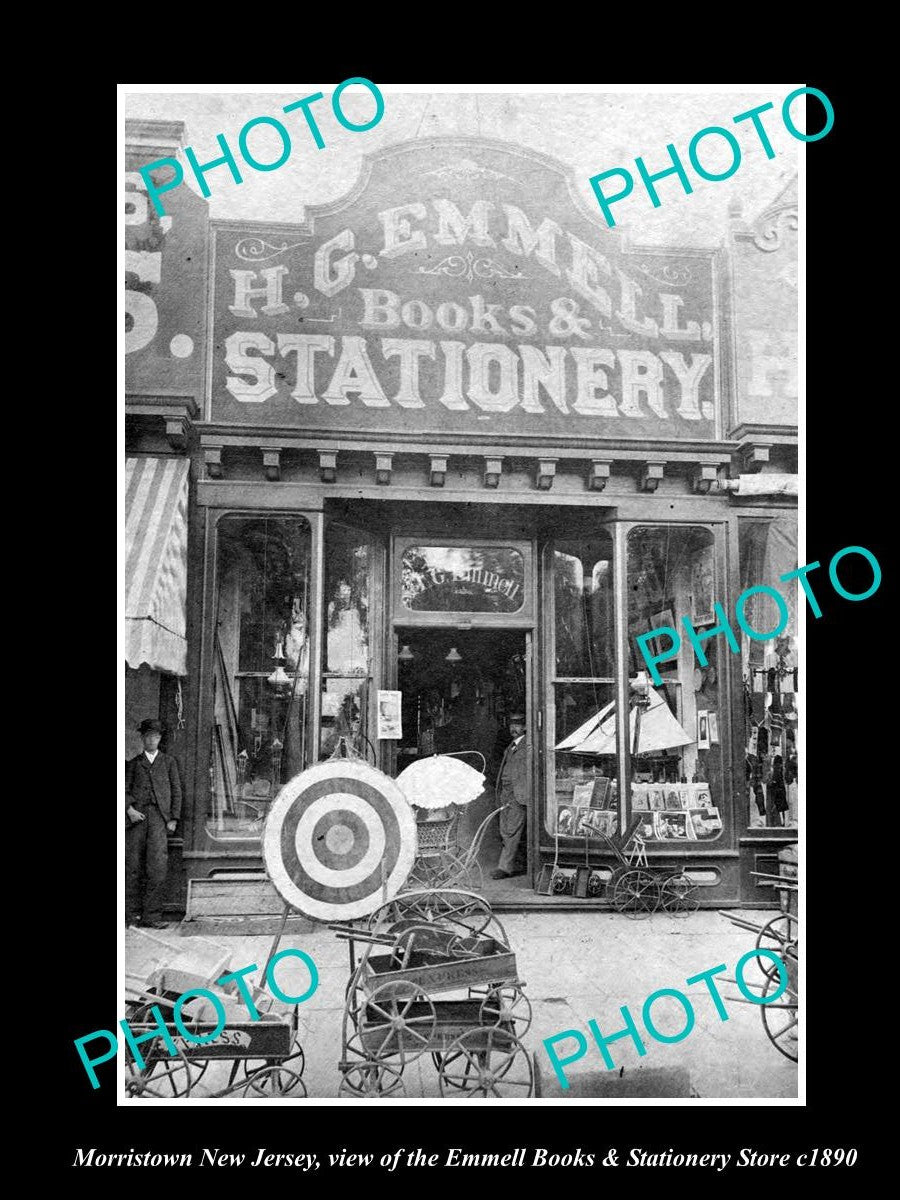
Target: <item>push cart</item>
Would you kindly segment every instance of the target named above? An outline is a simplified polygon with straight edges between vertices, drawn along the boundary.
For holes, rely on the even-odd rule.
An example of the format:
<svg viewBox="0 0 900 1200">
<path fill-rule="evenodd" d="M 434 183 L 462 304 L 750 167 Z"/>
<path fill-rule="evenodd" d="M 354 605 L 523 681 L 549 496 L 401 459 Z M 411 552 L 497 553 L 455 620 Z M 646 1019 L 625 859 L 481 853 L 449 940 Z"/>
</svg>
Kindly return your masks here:
<svg viewBox="0 0 900 1200">
<path fill-rule="evenodd" d="M 139 1068 L 127 1046 L 125 1087 L 127 1096 L 145 1098 L 187 1098 L 201 1081 L 211 1063 L 227 1061 L 231 1064 L 225 1086 L 204 1095 L 217 1098 L 232 1095 L 247 1098 L 286 1096 L 301 1098 L 308 1095 L 302 1078 L 305 1062 L 304 1052 L 298 1036 L 297 1009 L 285 1007 L 284 1013 L 260 1013 L 259 1021 L 229 1021 L 225 1029 L 208 1044 L 197 1044 L 186 1038 L 167 1020 L 166 1027 L 177 1049 L 171 1056 L 162 1038 L 158 1037 L 142 1044 L 143 1070 Z M 158 995 L 146 993 L 128 1003 L 127 1021 L 136 1038 L 159 1029 L 150 1011 L 155 1004 L 165 1017 L 178 997 L 170 994 Z M 217 1027 L 215 1020 L 189 1019 L 183 1023 L 193 1036 L 204 1037 L 214 1033 Z"/>
<path fill-rule="evenodd" d="M 533 1095 L 533 1066 L 521 1040 L 531 1023 L 531 1009 L 506 932 L 486 901 L 475 893 L 454 889 L 425 889 L 402 893 L 373 912 L 364 926 L 333 925 L 331 929 L 348 942 L 351 967 L 343 1018 L 340 1096 L 395 1097 L 405 1094 L 404 1072 L 415 1061 L 429 1054 L 438 1075 L 440 1094 L 445 1097 L 519 1097 Z"/>
<path fill-rule="evenodd" d="M 192 939 L 190 947 L 135 929 L 128 931 L 136 957 L 144 962 L 144 974 L 126 974 L 126 1020 L 136 1038 L 159 1031 L 153 1008 L 157 1007 L 177 1052 L 173 1055 L 160 1035 L 139 1044 L 144 1067 L 140 1068 L 126 1045 L 125 1090 L 130 1098 L 188 1098 L 214 1063 L 231 1063 L 226 1082 L 217 1090 L 210 1088 L 212 1072 L 204 1085 L 205 1097 L 237 1096 L 255 1098 L 278 1096 L 306 1097 L 306 1089 L 302 1079 L 306 1059 L 298 1034 L 298 1007 L 282 1004 L 262 988 L 252 987 L 253 1000 L 261 1018 L 252 1021 L 233 984 L 223 989 L 214 982 L 229 969 L 231 954 L 220 945 L 202 938 Z M 216 995 L 226 1015 L 225 1028 L 206 1044 L 188 1039 L 172 1020 L 174 1004 L 183 993 L 199 987 Z M 179 1017 L 185 1029 L 198 1038 L 208 1037 L 218 1030 L 217 1015 L 210 1001 L 197 997 L 186 1002 Z M 276 938 L 266 964 L 266 969 L 279 944 Z M 225 1074 L 216 1070 L 217 1081 Z"/>
<path fill-rule="evenodd" d="M 643 819 L 638 815 L 633 816 L 623 837 L 602 835 L 618 862 L 606 884 L 606 893 L 617 911 L 633 919 L 644 919 L 659 909 L 673 916 L 685 916 L 697 910 L 699 904 L 697 887 L 683 869 L 657 868 L 648 866 L 644 840 L 635 832 Z"/>
</svg>

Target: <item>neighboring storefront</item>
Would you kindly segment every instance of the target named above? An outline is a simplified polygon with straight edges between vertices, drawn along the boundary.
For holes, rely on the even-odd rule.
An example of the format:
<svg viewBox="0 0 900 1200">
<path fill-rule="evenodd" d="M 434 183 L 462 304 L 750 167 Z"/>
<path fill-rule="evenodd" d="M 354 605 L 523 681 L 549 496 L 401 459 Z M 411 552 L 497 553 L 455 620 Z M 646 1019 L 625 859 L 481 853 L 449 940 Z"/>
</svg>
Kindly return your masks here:
<svg viewBox="0 0 900 1200">
<path fill-rule="evenodd" d="M 187 637 L 186 774 L 185 870 L 188 878 L 259 871 L 261 823 L 282 782 L 345 743 L 392 775 L 423 754 L 477 750 L 495 770 L 511 713 L 526 713 L 534 785 L 527 854 L 528 891 L 542 888 L 549 864 L 609 866 L 600 834 L 639 814 L 650 861 L 687 866 L 713 905 L 766 900 L 754 877 L 795 834 L 775 797 L 796 795 L 794 628 L 774 643 L 749 641 L 733 654 L 722 637 L 707 641 L 708 667 L 700 669 L 688 645 L 662 668 L 663 684 L 636 704 L 636 634 L 687 615 L 699 630 L 714 626 L 716 599 L 731 613 L 738 592 L 796 566 L 796 500 L 785 477 L 796 473 L 796 390 L 775 362 L 796 352 L 766 345 L 753 303 L 784 286 L 773 269 L 791 250 L 757 246 L 754 231 L 739 228 L 728 250 L 630 248 L 581 203 L 561 164 L 515 146 L 472 139 L 420 139 L 373 156 L 349 197 L 310 211 L 300 226 L 215 222 L 211 225 L 205 409 L 195 426 Z M 465 815 L 462 835 L 470 835 L 493 803 L 490 792 Z M 401 730 L 390 723 L 385 691 L 402 693 Z M 797 326 L 788 290 L 784 329 Z"/>
<path fill-rule="evenodd" d="M 207 204 L 183 188 L 174 200 L 168 217 L 156 218 L 137 168 L 163 155 L 175 153 L 184 142 L 182 122 L 126 121 L 125 228 L 125 597 L 125 754 L 128 759 L 143 749 L 137 726 L 147 717 L 163 721 L 162 748 L 175 756 L 184 780 L 191 774 L 187 761 L 186 706 L 189 680 L 187 608 L 191 429 L 202 402 L 205 320 Z M 183 839 L 180 827 L 170 841 L 170 898 L 173 904 L 183 903 L 184 885 L 178 854 Z"/>
</svg>

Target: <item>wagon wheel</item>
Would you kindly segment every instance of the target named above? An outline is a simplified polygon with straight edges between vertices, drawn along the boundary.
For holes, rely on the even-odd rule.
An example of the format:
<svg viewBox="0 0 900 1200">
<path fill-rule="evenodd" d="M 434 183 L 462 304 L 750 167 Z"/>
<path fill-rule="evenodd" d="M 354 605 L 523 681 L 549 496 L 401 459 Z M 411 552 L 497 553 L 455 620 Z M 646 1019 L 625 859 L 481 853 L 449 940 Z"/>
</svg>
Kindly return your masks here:
<svg viewBox="0 0 900 1200">
<path fill-rule="evenodd" d="M 434 1003 L 424 991 L 408 980 L 384 984 L 371 993 L 360 1013 L 360 1033 L 368 1047 L 367 1054 L 379 1061 L 385 1058 L 399 1058 L 401 1068 L 430 1049 L 433 1044 L 437 1018 Z"/>
<path fill-rule="evenodd" d="M 454 1041 L 443 1056 L 439 1070 L 439 1084 L 442 1097 L 456 1092 L 464 1097 L 520 1097 L 533 1095 L 533 1069 L 530 1057 L 519 1039 L 500 1027 L 473 1028 Z"/>
<path fill-rule="evenodd" d="M 532 1006 L 521 985 L 516 983 L 491 987 L 479 1008 L 479 1023 L 483 1026 L 502 1027 L 522 1038 L 530 1027 L 532 1019 Z"/>
<path fill-rule="evenodd" d="M 348 1065 L 341 1064 L 342 1077 L 337 1096 L 364 1097 L 389 1097 L 405 1095 L 405 1089 L 400 1070 L 384 1061 L 367 1061 Z"/>
<path fill-rule="evenodd" d="M 278 1065 L 269 1059 L 241 1059 L 242 1072 L 245 1078 L 249 1078 L 257 1072 L 265 1068 L 276 1065 L 289 1066 L 291 1071 L 302 1078 L 305 1068 L 305 1052 L 298 1038 L 295 1038 L 292 1044 L 290 1053 L 284 1059 L 280 1059 Z"/>
<path fill-rule="evenodd" d="M 799 923 L 796 917 L 782 912 L 770 920 L 759 933 L 756 942 L 756 948 L 771 950 L 778 954 L 784 959 L 786 954 L 796 957 L 799 938 Z M 756 961 L 763 975 L 768 977 L 773 969 L 772 960 L 757 957 Z"/>
<path fill-rule="evenodd" d="M 136 1063 L 130 1056 L 126 1056 L 126 1073 L 125 1088 L 128 1097 L 172 1098 L 188 1098 L 195 1081 L 191 1073 L 191 1063 L 179 1048 L 175 1055 L 155 1058 L 143 1071 L 139 1070 Z"/>
<path fill-rule="evenodd" d="M 307 1096 L 307 1090 L 299 1074 L 287 1067 L 279 1064 L 264 1067 L 251 1074 L 241 1092 L 242 1098 L 267 1098 L 297 1094 L 299 1088 L 303 1098 Z"/>
<path fill-rule="evenodd" d="M 348 1036 L 358 1029 L 360 1023 L 362 1010 L 366 1002 L 366 994 L 362 982 L 363 968 L 361 964 L 351 977 L 348 983 L 345 996 L 345 1005 L 343 1021 L 343 1039 L 346 1044 Z"/>
<path fill-rule="evenodd" d="M 607 896 L 612 897 L 614 893 L 616 884 L 621 877 L 626 872 L 627 868 L 621 865 L 619 865 L 612 869 L 611 873 L 605 884 L 605 891 Z"/>
<path fill-rule="evenodd" d="M 797 1027 L 797 993 L 793 986 L 789 983 L 782 996 L 771 1004 L 766 1004 L 761 1007 L 761 1015 L 765 1032 L 774 1046 L 786 1057 L 795 1062 L 799 1060 L 796 1040 L 788 1035 Z M 780 986 L 780 973 L 774 963 L 762 989 L 763 1000 L 769 992 L 775 992 Z"/>
<path fill-rule="evenodd" d="M 673 916 L 684 916 L 697 911 L 699 905 L 698 888 L 684 873 L 667 878 L 661 888 L 661 902 L 663 910 Z"/>
<path fill-rule="evenodd" d="M 390 934 L 409 926 L 409 922 L 437 924 L 445 928 L 458 929 L 466 935 L 477 935 L 485 932 L 492 923 L 502 932 L 502 927 L 485 899 L 475 893 L 455 888 L 437 888 L 431 890 L 401 894 L 387 906 L 373 914 L 373 918 L 379 918 L 378 931 Z"/>
<path fill-rule="evenodd" d="M 616 882 L 613 894 L 613 904 L 617 911 L 633 919 L 642 919 L 651 915 L 659 907 L 660 891 L 658 880 L 646 869 L 627 869 Z"/>
</svg>

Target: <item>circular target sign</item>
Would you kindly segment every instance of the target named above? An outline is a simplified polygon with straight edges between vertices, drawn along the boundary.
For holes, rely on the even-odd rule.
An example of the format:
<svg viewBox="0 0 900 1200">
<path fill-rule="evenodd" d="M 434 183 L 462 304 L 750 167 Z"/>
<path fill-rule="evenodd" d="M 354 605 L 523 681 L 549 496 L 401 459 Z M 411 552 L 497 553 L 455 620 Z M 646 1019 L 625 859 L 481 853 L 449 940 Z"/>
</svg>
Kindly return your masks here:
<svg viewBox="0 0 900 1200">
<path fill-rule="evenodd" d="M 368 915 L 398 892 L 408 876 L 416 851 L 416 820 L 412 809 L 393 779 L 364 763 L 340 758 L 313 766 L 286 783 L 272 805 L 263 833 L 263 854 L 266 871 L 280 895 L 295 909 L 318 920 L 348 919 Z"/>
</svg>

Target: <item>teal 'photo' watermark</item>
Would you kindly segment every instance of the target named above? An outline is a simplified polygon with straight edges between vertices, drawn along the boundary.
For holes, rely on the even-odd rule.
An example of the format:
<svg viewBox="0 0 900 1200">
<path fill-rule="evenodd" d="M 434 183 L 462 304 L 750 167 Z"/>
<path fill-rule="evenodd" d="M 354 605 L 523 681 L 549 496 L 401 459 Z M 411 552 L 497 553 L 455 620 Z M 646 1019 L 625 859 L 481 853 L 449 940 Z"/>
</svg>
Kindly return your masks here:
<svg viewBox="0 0 900 1200">
<path fill-rule="evenodd" d="M 242 162 L 255 171 L 270 172 L 282 166 L 290 158 L 293 148 L 291 133 L 285 124 L 271 116 L 261 115 L 245 123 L 237 135 L 238 148 Z M 342 127 L 353 132 L 365 132 L 379 124 L 385 112 L 384 97 L 376 85 L 364 77 L 352 77 L 340 83 L 330 98 L 333 116 Z M 165 157 L 138 169 L 158 217 L 166 216 L 161 196 L 179 186 L 184 180 L 184 168 L 177 158 Z M 202 195 L 208 199 L 212 192 L 205 176 L 212 170 L 226 165 L 234 183 L 240 185 L 244 180 L 238 161 L 224 134 L 219 132 L 216 137 L 221 154 L 201 164 L 193 147 L 185 147 L 184 155 Z M 360 85 L 369 91 L 375 102 L 375 111 L 370 119 L 359 124 L 351 122 L 343 110 L 342 97 L 345 90 L 354 85 Z M 325 99 L 323 93 L 317 92 L 284 106 L 282 111 L 287 114 L 299 111 L 306 125 L 306 133 L 319 150 L 326 148 L 326 143 L 312 110 L 313 105 Z M 262 126 L 274 131 L 281 148 L 270 161 L 263 161 L 258 136 L 254 138 L 255 148 L 251 149 L 250 134 Z M 160 180 L 160 170 L 171 167 L 172 175 L 168 179 Z"/>
<path fill-rule="evenodd" d="M 727 180 L 735 174 L 742 161 L 741 145 L 733 131 L 725 126 L 708 126 L 698 131 L 689 142 L 687 157 L 694 172 L 701 180 L 716 182 Z M 834 110 L 828 97 L 817 88 L 801 87 L 790 93 L 782 103 L 781 114 L 784 125 L 792 137 L 805 143 L 821 140 L 830 132 L 834 123 Z M 616 167 L 591 177 L 589 181 L 608 227 L 613 228 L 616 223 L 611 210 L 613 204 L 622 201 L 634 191 L 635 180 L 630 171 L 623 167 Z M 655 185 L 658 181 L 673 175 L 677 176 L 685 194 L 692 195 L 694 188 L 673 142 L 666 145 L 671 165 L 651 174 L 642 156 L 635 159 L 637 171 L 654 208 L 660 207 L 662 203 Z M 792 105 L 802 95 L 814 96 L 825 110 L 825 123 L 817 132 L 809 134 L 798 129 L 792 117 Z M 762 114 L 775 108 L 771 101 L 731 118 L 732 124 L 741 127 L 740 133 L 746 129 L 745 122 L 750 122 L 768 159 L 773 159 L 776 155 L 762 120 Z M 731 155 L 731 163 L 724 171 L 712 172 L 700 162 L 699 148 L 702 142 L 714 136 L 725 142 Z M 618 176 L 622 185 L 619 191 L 607 196 L 601 189 L 600 183 Z"/>
<path fill-rule="evenodd" d="M 161 1005 L 153 1005 L 150 1010 L 154 1024 L 152 1029 L 137 1036 L 124 1018 L 119 1023 L 127 1045 L 139 1070 L 145 1070 L 145 1062 L 138 1046 L 160 1037 L 169 1057 L 177 1056 L 180 1051 L 162 1014 L 161 1007 L 172 1008 L 170 1021 L 183 1039 L 197 1045 L 205 1045 L 218 1039 L 225 1030 L 226 1012 L 221 996 L 207 988 L 197 987 L 185 991 L 173 1002 L 160 998 Z M 283 1004 L 298 1005 L 310 999 L 319 986 L 319 973 L 313 960 L 305 951 L 288 948 L 272 956 L 265 968 L 265 983 L 272 995 Z M 101 1028 L 73 1041 L 94 1090 L 101 1086 L 94 1067 L 115 1058 L 118 1046 L 117 1033 Z M 309 986 L 301 996 L 293 996 L 285 992 L 276 981 L 274 971 L 277 964 L 287 958 L 299 958 L 310 974 Z M 245 977 L 259 969 L 255 963 L 222 976 L 215 982 L 222 987 L 233 987 L 254 1022 L 262 1020 Z M 211 1031 L 201 1035 L 184 1023 L 183 1008 L 189 1001 L 201 997 L 210 1002 L 216 1015 L 216 1024 Z M 98 1039 L 106 1039 L 107 1049 L 97 1057 L 89 1057 L 85 1049 L 86 1044 Z"/>
<path fill-rule="evenodd" d="M 644 1029 L 653 1040 L 665 1044 L 677 1044 L 689 1036 L 696 1024 L 694 1009 L 688 996 L 677 988 L 660 988 L 647 997 L 642 1006 L 641 1019 Z M 760 1005 L 769 1005 L 779 1000 L 790 985 L 788 970 L 782 958 L 775 952 L 765 948 L 755 948 L 742 955 L 735 968 L 735 981 L 741 993 L 749 1002 Z M 563 1068 L 583 1058 L 588 1050 L 588 1039 L 579 1029 L 567 1029 L 542 1041 L 561 1088 L 570 1087 Z M 619 1009 L 625 1027 L 615 1032 L 602 1032 L 596 1020 L 592 1018 L 586 1024 L 607 1069 L 612 1070 L 617 1066 L 609 1049 L 610 1044 L 630 1038 L 642 1058 L 647 1052 L 647 1047 L 633 1015 L 626 1004 Z M 743 974 L 745 964 L 756 957 L 772 960 L 779 977 L 779 986 L 768 995 L 760 997 L 747 986 Z M 663 1033 L 654 1021 L 653 1008 L 664 997 L 670 997 L 680 1005 L 684 1015 L 682 1028 L 675 1034 Z M 730 1019 L 714 978 L 727 969 L 725 964 L 720 964 L 686 979 L 686 985 L 704 983 L 722 1023 Z M 575 1050 L 561 1057 L 556 1050 L 557 1043 L 574 1040 Z"/>
<path fill-rule="evenodd" d="M 752 641 L 768 641 L 782 634 L 787 626 L 790 616 L 787 603 L 783 595 L 771 585 L 761 584 L 748 588 L 739 595 L 735 604 L 735 616 L 739 627 Z M 879 562 L 872 552 L 861 546 L 847 546 L 836 553 L 830 561 L 828 571 L 831 585 L 840 597 L 852 601 L 862 601 L 873 595 L 881 585 L 882 573 Z M 656 664 L 670 660 L 678 654 L 682 644 L 681 634 L 672 626 L 662 625 L 638 635 L 634 641 L 649 671 L 654 685 L 661 686 L 664 682 Z M 699 665 L 705 668 L 708 662 L 702 643 L 723 633 L 732 653 L 740 653 L 740 645 L 721 604 L 717 601 L 714 605 L 714 617 L 719 623 L 700 631 L 696 630 L 688 616 L 683 616 L 681 620 Z M 872 569 L 872 582 L 864 591 L 856 593 L 850 591 L 839 581 L 837 564 L 850 554 L 864 557 Z M 768 630 L 757 630 L 750 625 L 745 612 L 747 602 L 756 595 L 767 595 L 774 601 L 779 613 L 777 624 Z M 822 565 L 818 560 L 779 576 L 780 582 L 799 581 L 814 618 L 824 615 L 807 576 Z M 661 635 L 669 640 L 669 646 L 656 654 L 649 653 L 648 645 Z"/>
</svg>

